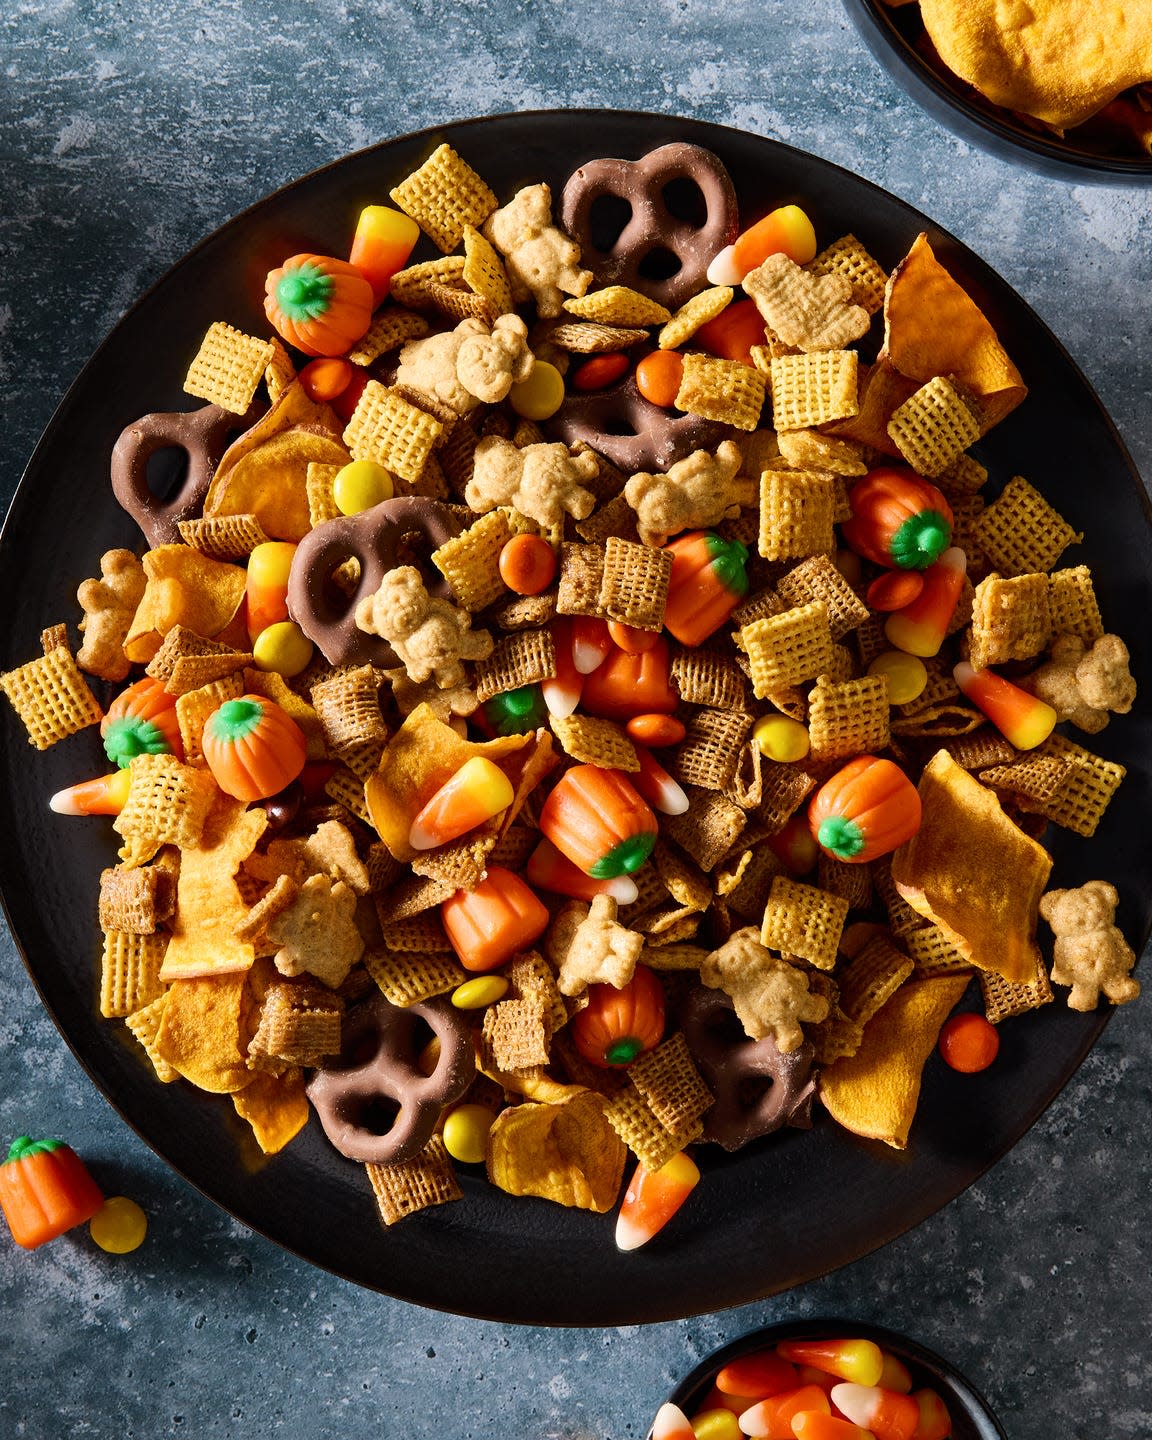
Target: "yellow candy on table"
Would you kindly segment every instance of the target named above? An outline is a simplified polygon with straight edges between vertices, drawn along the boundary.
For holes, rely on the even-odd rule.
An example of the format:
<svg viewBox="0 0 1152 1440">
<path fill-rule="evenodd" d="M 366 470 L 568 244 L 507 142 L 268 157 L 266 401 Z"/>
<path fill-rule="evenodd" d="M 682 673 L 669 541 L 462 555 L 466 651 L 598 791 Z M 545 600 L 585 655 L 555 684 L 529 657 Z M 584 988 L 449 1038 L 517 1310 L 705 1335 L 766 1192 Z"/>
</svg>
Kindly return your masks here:
<svg viewBox="0 0 1152 1440">
<path fill-rule="evenodd" d="M 488 1135 L 496 1117 L 491 1110 L 479 1104 L 467 1103 L 455 1107 L 445 1118 L 442 1135 L 445 1148 L 450 1156 L 461 1163 L 476 1164 L 483 1162 L 486 1156 Z"/>
<path fill-rule="evenodd" d="M 145 1238 L 148 1224 L 146 1214 L 139 1205 L 128 1197 L 119 1196 L 109 1198 L 88 1224 L 93 1241 L 104 1251 L 114 1254 L 126 1254 L 138 1248 Z"/>
<path fill-rule="evenodd" d="M 758 720 L 753 727 L 752 737 L 763 756 L 779 763 L 791 763 L 804 758 L 810 751 L 810 739 L 807 729 L 802 723 L 784 715 L 767 715 Z"/>
<path fill-rule="evenodd" d="M 313 656 L 313 644 L 293 621 L 281 621 L 268 626 L 258 635 L 253 643 L 253 657 L 256 668 L 262 671 L 278 673 L 287 679 L 300 674 L 306 669 Z"/>
<path fill-rule="evenodd" d="M 547 362 L 537 360 L 528 379 L 514 384 L 509 391 L 508 400 L 515 413 L 528 420 L 540 421 L 549 418 L 557 412 L 565 397 L 565 383 L 560 371 Z"/>
<path fill-rule="evenodd" d="M 927 685 L 928 675 L 924 662 L 914 655 L 898 650 L 891 650 L 878 655 L 868 666 L 868 675 L 884 674 L 888 678 L 889 703 L 893 705 L 907 704 L 919 697 Z"/>
<path fill-rule="evenodd" d="M 367 460 L 355 460 L 344 466 L 333 479 L 333 498 L 338 509 L 346 516 L 358 514 L 392 498 L 394 494 L 393 478 L 388 470 L 375 462 Z"/>
<path fill-rule="evenodd" d="M 504 976 L 493 974 L 484 974 L 462 983 L 452 992 L 451 1003 L 458 1009 L 477 1009 L 484 1008 L 502 999 L 509 989 L 509 982 Z"/>
</svg>

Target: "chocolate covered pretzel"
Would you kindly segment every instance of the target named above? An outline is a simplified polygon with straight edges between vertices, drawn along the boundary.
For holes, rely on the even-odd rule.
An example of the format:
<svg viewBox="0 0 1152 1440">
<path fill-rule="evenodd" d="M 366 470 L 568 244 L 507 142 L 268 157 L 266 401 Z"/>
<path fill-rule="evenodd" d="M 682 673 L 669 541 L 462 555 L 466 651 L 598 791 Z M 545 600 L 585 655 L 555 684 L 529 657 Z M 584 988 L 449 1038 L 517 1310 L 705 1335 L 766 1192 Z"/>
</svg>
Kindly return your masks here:
<svg viewBox="0 0 1152 1440">
<path fill-rule="evenodd" d="M 381 995 L 375 995 L 352 1011 L 344 1020 L 340 1056 L 321 1067 L 306 1088 L 328 1139 L 343 1156 L 365 1163 L 396 1164 L 419 1154 L 434 1133 L 441 1111 L 464 1093 L 475 1074 L 475 1057 L 470 1032 L 463 1014 L 442 997 L 400 1008 Z M 439 1039 L 439 1054 L 431 1074 L 425 1074 L 418 1062 L 432 1033 Z"/>
<path fill-rule="evenodd" d="M 680 1012 L 680 1022 L 690 1053 L 716 1102 L 704 1118 L 702 1140 L 717 1143 L 730 1152 L 787 1124 L 805 1129 L 810 1123 L 810 1110 L 816 1082 L 812 1072 L 815 1051 L 809 1042 L 783 1055 L 770 1035 L 757 1041 L 747 1036 L 725 991 L 698 986 L 687 995 Z"/>
<path fill-rule="evenodd" d="M 212 403 L 190 412 L 153 412 L 127 425 L 118 438 L 111 457 L 111 484 L 116 499 L 138 524 L 151 547 L 182 542 L 177 522 L 198 517 L 217 468 L 233 437 L 251 427 L 266 412 L 267 404 L 257 399 L 241 417 Z M 182 450 L 186 457 L 184 476 L 174 494 L 163 500 L 151 492 L 147 467 L 152 456 L 166 449 Z"/>
<path fill-rule="evenodd" d="M 568 395 L 557 413 L 546 424 L 547 430 L 571 446 L 580 440 L 626 473 L 663 471 L 698 450 L 713 450 L 732 431 L 724 424 L 691 414 L 677 412 L 654 405 L 639 394 L 633 372 L 617 384 L 598 391 L 584 393 L 573 391 Z"/>
<path fill-rule="evenodd" d="M 561 221 L 565 230 L 580 244 L 583 263 L 591 267 L 601 284 L 625 284 L 674 310 L 705 286 L 708 266 L 717 253 L 736 239 L 739 232 L 739 210 L 732 181 L 718 157 L 703 147 L 677 141 L 660 147 L 635 161 L 613 158 L 594 159 L 577 169 L 566 182 L 561 201 Z M 704 218 L 699 225 L 673 212 L 668 203 L 667 188 L 677 182 L 689 182 L 699 189 Z M 599 200 L 626 202 L 631 212 L 611 242 L 603 246 L 594 213 Z M 674 266 L 673 274 L 660 274 Z"/>
<path fill-rule="evenodd" d="M 385 501 L 365 511 L 321 523 L 302 539 L 293 558 L 288 584 L 287 603 L 290 616 L 333 666 L 369 664 L 388 669 L 402 664 L 390 643 L 359 628 L 354 617 L 358 603 L 376 593 L 385 575 L 398 566 L 413 564 L 422 571 L 429 595 L 454 599 L 446 579 L 428 563 L 431 553 L 463 530 L 450 507 L 423 497 L 401 497 Z M 340 588 L 333 577 L 348 560 L 356 560 L 359 571 L 353 588 Z"/>
</svg>

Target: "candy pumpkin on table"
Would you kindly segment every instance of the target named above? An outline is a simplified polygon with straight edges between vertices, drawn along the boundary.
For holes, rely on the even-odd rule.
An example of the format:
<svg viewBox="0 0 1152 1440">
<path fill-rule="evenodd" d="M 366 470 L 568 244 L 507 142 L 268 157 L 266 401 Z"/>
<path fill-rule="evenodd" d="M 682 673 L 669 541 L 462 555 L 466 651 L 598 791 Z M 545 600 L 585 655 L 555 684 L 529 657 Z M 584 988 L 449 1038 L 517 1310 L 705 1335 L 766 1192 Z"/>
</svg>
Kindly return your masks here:
<svg viewBox="0 0 1152 1440">
<path fill-rule="evenodd" d="M 0 1204 L 14 1239 L 22 1248 L 33 1249 L 91 1219 L 104 1205 L 104 1196 L 80 1159 L 70 1147 L 56 1139 L 35 1140 L 21 1135 L 11 1144 L 6 1161 L 0 1165 Z"/>
</svg>

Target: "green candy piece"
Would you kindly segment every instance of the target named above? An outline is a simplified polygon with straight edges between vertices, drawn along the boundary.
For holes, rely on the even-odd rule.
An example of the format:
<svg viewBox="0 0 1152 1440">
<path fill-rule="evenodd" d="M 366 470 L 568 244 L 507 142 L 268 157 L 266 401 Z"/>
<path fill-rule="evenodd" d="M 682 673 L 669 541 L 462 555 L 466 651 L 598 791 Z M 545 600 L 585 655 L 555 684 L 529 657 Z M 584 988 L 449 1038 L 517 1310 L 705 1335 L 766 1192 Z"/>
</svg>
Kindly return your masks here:
<svg viewBox="0 0 1152 1440">
<path fill-rule="evenodd" d="M 943 515 L 935 510 L 925 510 L 911 517 L 903 523 L 892 537 L 888 549 L 893 562 L 901 569 L 923 569 L 934 563 L 949 545 L 951 540 L 951 527 Z"/>
<path fill-rule="evenodd" d="M 108 759 L 120 769 L 126 768 L 134 757 L 141 754 L 167 754 L 171 748 L 165 735 L 153 721 L 135 716 L 122 716 L 111 721 L 103 740 L 104 749 Z"/>
<path fill-rule="evenodd" d="M 276 286 L 275 295 L 277 304 L 285 316 L 295 323 L 313 320 L 325 314 L 330 307 L 334 281 L 332 276 L 325 273 L 310 262 L 306 262 L 285 274 Z"/>
<path fill-rule="evenodd" d="M 849 860 L 860 853 L 865 845 L 865 837 L 858 823 L 851 819 L 840 816 L 830 816 L 820 824 L 817 835 L 818 842 L 822 849 L 839 859 Z"/>
</svg>

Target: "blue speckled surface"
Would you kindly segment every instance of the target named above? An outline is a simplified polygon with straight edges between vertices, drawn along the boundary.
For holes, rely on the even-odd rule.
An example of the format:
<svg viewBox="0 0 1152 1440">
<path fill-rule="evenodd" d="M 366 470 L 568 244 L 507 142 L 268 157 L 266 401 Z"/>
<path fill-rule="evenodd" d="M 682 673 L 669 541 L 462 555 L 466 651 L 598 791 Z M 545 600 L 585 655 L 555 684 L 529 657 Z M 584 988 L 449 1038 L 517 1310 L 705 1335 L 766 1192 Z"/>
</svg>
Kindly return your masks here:
<svg viewBox="0 0 1152 1440">
<path fill-rule="evenodd" d="M 857 171 L 932 215 L 1001 272 L 1043 316 L 1097 388 L 1146 478 L 1152 476 L 1152 364 L 1147 347 L 1152 251 L 1147 189 L 1070 186 L 1015 169 L 952 138 L 904 100 L 862 47 L 836 0 L 618 3 L 345 3 L 68 0 L 8 5 L 0 22 L 0 248 L 0 373 L 5 401 L 0 489 L 5 501 L 64 388 L 125 306 L 197 240 L 266 192 L 324 162 L 383 137 L 470 115 L 549 106 L 618 106 L 699 116 L 781 139 Z M 102 1255 L 81 1231 L 30 1256 L 0 1239 L 0 1437 L 242 1436 L 613 1437 L 642 1436 L 661 1396 L 712 1347 L 767 1320 L 832 1312 L 886 1323 L 951 1356 L 993 1400 L 1013 1440 L 1146 1440 L 1152 1433 L 1149 1258 L 1149 1002 L 1124 1008 L 1058 1102 L 1010 1156 L 943 1212 L 879 1253 L 777 1300 L 681 1323 L 603 1331 L 540 1331 L 451 1318 L 371 1295 L 305 1266 L 239 1226 L 172 1174 L 131 1134 L 87 1080 L 42 1010 L 7 935 L 0 938 L 0 1134 L 63 1133 L 87 1156 L 106 1189 L 135 1196 L 152 1217 L 146 1246 L 127 1258 Z"/>
</svg>

